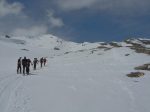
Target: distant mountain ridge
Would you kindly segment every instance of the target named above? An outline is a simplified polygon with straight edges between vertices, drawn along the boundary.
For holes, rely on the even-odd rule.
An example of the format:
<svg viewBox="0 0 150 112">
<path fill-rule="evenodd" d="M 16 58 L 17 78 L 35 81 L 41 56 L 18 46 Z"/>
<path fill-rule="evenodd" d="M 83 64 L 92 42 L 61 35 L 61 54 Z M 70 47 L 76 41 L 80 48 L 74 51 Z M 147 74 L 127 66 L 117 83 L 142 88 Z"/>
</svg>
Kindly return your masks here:
<svg viewBox="0 0 150 112">
<path fill-rule="evenodd" d="M 22 47 L 25 46 L 29 48 L 30 48 L 30 46 L 34 47 L 47 48 L 55 50 L 60 50 L 66 52 L 82 50 L 94 49 L 99 47 L 100 48 L 104 47 L 108 48 L 117 47 L 130 47 L 132 49 L 137 50 L 138 48 L 138 52 L 147 52 L 147 54 L 150 54 L 149 52 L 150 44 L 150 39 L 140 38 L 134 39 L 136 38 L 131 38 L 121 42 L 108 42 L 110 43 L 102 42 L 98 42 L 92 43 L 88 42 L 78 43 L 73 42 L 64 40 L 56 36 L 50 34 L 46 34 L 44 35 L 40 35 L 35 37 L 31 37 L 23 36 L 22 37 L 16 36 L 11 36 L 7 35 L 3 36 L 0 36 L 0 42 L 16 44 L 22 46 Z M 144 47 L 141 47 L 142 46 Z M 146 48 L 146 51 L 145 50 Z"/>
</svg>

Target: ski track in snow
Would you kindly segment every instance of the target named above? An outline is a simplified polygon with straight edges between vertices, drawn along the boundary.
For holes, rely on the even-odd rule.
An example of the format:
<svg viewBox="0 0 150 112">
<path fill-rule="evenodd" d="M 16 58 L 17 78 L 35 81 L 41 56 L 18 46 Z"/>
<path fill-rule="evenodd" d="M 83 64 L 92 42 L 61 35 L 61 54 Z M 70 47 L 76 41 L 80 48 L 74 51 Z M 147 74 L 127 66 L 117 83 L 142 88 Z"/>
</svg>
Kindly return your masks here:
<svg viewBox="0 0 150 112">
<path fill-rule="evenodd" d="M 18 77 L 14 76 L 6 76 L 5 78 L 4 76 L 0 82 L 0 85 L 2 85 L 0 89 L 0 105 L 3 112 L 5 109 L 7 104 L 8 104 L 7 100 L 8 102 L 11 93 L 14 87 L 12 87 L 16 85 L 14 84 L 17 83 L 19 79 Z"/>
<path fill-rule="evenodd" d="M 28 96 L 26 96 L 25 88 L 23 84 L 23 80 L 24 80 L 22 75 L 20 74 L 12 74 L 14 75 L 9 75 L 1 77 L 0 78 L 0 106 L 1 112 L 33 112 L 30 106 L 30 97 Z"/>
<path fill-rule="evenodd" d="M 133 94 L 132 90 L 130 90 L 127 86 L 122 80 L 118 80 L 117 82 L 120 86 L 120 90 L 121 89 L 126 93 L 127 93 L 131 101 L 130 101 L 132 109 L 131 107 L 130 110 L 132 112 L 140 112 L 135 108 L 137 108 L 136 105 L 135 97 L 134 96 L 134 92 Z"/>
</svg>

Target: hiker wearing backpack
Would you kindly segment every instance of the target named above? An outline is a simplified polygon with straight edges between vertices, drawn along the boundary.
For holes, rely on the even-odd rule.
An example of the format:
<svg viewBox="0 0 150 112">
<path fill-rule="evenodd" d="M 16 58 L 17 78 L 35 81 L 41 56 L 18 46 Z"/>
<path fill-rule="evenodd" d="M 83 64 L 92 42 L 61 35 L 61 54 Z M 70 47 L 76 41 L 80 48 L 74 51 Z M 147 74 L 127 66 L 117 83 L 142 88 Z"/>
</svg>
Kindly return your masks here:
<svg viewBox="0 0 150 112">
<path fill-rule="evenodd" d="M 45 58 L 43 59 L 44 63 L 44 67 L 46 65 L 47 59 Z"/>
<path fill-rule="evenodd" d="M 33 63 L 34 70 L 36 70 L 36 65 L 37 67 L 38 62 L 37 58 L 34 58 Z"/>
<path fill-rule="evenodd" d="M 17 65 L 17 74 L 19 74 L 20 72 L 20 75 L 22 70 L 21 65 L 21 56 L 18 60 Z"/>
<path fill-rule="evenodd" d="M 22 59 L 23 73 L 25 76 L 25 73 L 27 65 L 27 60 L 25 56 L 24 59 Z"/>
<path fill-rule="evenodd" d="M 43 61 L 43 56 L 40 60 L 41 67 L 42 69 Z"/>
<path fill-rule="evenodd" d="M 32 63 L 30 59 L 27 59 L 26 72 L 28 76 L 30 72 L 30 63 L 32 66 Z"/>
</svg>

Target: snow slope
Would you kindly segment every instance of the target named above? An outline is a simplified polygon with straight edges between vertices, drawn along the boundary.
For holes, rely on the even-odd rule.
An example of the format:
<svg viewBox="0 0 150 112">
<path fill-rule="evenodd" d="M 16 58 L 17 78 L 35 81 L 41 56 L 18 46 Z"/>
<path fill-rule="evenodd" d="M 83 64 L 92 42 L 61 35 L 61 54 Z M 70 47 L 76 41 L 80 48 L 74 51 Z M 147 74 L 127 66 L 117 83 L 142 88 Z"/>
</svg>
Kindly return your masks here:
<svg viewBox="0 0 150 112">
<path fill-rule="evenodd" d="M 128 48 L 129 45 L 123 42 L 119 43 L 124 47 L 113 47 L 109 45 L 104 46 L 111 49 L 105 50 L 102 48 L 97 48 L 98 46 L 102 46 L 100 42 L 94 43 L 77 43 L 65 41 L 56 37 L 52 35 L 44 35 L 34 38 L 20 37 L 13 37 L 9 39 L 0 36 L 0 62 L 1 60 L 0 69 L 0 112 L 150 112 L 150 96 L 149 98 L 150 92 L 149 86 L 150 84 L 150 78 L 149 71 L 141 71 L 145 73 L 145 77 L 136 78 L 132 78 L 126 77 L 126 74 L 136 71 L 134 67 L 144 64 L 149 62 L 150 58 L 149 55 L 136 53 L 135 51 Z M 47 57 L 49 63 L 43 68 L 38 67 L 36 71 L 31 70 L 31 75 L 27 76 L 23 76 L 20 74 L 16 74 L 16 62 L 19 56 L 23 57 L 26 56 L 32 59 L 35 57 L 39 58 L 42 57 Z M 54 50 L 55 47 L 59 48 L 61 50 Z M 125 56 L 125 54 L 130 54 L 129 56 Z"/>
</svg>

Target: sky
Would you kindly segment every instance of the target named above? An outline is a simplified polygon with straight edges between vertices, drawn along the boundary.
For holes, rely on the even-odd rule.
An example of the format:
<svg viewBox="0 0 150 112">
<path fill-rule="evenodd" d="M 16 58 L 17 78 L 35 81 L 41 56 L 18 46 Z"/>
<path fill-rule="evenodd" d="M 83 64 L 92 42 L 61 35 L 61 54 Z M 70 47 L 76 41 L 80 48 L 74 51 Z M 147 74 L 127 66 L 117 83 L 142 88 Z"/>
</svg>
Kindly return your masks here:
<svg viewBox="0 0 150 112">
<path fill-rule="evenodd" d="M 150 0 L 0 0 L 0 34 L 3 35 L 7 34 L 17 36 L 36 36 L 49 33 L 60 37 L 64 39 L 73 41 L 77 42 L 81 42 L 88 41 L 86 42 L 107 41 L 121 41 L 128 38 L 150 38 L 150 21 L 149 23 L 150 17 Z"/>
</svg>

